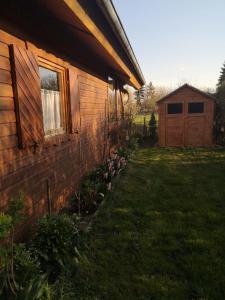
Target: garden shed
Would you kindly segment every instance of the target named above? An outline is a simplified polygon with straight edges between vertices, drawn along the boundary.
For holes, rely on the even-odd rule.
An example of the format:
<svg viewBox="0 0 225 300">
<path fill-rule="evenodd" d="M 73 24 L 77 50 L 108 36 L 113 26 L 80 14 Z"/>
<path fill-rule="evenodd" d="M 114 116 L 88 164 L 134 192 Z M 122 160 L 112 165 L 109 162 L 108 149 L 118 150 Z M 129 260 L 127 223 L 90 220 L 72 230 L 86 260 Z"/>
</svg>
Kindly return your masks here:
<svg viewBox="0 0 225 300">
<path fill-rule="evenodd" d="M 188 84 L 184 84 L 176 90 L 157 101 L 159 117 L 159 146 L 179 146 L 184 147 L 188 146 L 195 147 L 204 147 L 213 145 L 213 131 L 214 111 L 215 101 L 213 96 L 198 89 Z"/>
</svg>

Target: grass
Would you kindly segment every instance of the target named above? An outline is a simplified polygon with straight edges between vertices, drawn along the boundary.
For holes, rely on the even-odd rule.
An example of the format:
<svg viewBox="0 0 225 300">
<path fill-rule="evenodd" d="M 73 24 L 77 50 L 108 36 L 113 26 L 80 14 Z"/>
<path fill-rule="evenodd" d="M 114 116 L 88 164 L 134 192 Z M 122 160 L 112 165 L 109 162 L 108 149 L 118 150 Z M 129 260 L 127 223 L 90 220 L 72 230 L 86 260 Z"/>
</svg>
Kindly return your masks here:
<svg viewBox="0 0 225 300">
<path fill-rule="evenodd" d="M 225 151 L 202 149 L 193 150 L 148 148 L 139 150 L 123 175 L 119 178 L 113 191 L 102 206 L 90 232 L 84 236 L 83 258 L 78 269 L 67 283 L 74 292 L 76 299 L 109 300 L 159 300 L 163 299 L 178 300 L 194 299 L 209 300 L 225 300 Z"/>
<path fill-rule="evenodd" d="M 144 123 L 144 116 L 143 114 L 139 114 L 135 116 L 134 124 L 135 123 L 137 125 L 143 125 Z M 146 120 L 146 125 L 147 125 L 150 119 L 150 114 L 149 114 L 145 116 Z"/>
<path fill-rule="evenodd" d="M 144 123 L 144 116 L 143 114 L 139 114 L 135 116 L 134 123 L 137 125 L 143 125 Z M 146 125 L 148 125 L 150 118 L 150 113 L 145 116 L 146 120 Z M 155 113 L 156 120 L 158 120 L 158 115 L 159 114 Z"/>
</svg>

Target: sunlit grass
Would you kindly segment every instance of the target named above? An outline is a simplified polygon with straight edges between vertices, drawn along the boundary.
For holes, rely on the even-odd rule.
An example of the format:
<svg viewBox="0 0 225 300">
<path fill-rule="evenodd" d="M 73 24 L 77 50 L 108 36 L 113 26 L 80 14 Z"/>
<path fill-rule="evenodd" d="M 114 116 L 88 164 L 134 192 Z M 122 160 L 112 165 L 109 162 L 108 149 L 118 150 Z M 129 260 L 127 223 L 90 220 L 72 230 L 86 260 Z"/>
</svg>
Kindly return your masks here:
<svg viewBox="0 0 225 300">
<path fill-rule="evenodd" d="M 144 123 L 144 116 L 146 120 L 146 125 L 148 125 L 150 118 L 150 112 L 148 115 L 147 113 L 145 117 L 144 114 L 139 114 L 135 116 L 135 118 L 134 123 L 138 125 L 143 125 Z M 158 115 L 156 112 L 155 115 L 156 120 L 158 120 Z"/>
<path fill-rule="evenodd" d="M 74 289 L 78 299 L 137 300 L 141 299 L 152 300 L 174 300 L 203 299 L 214 300 L 225 299 L 225 174 L 225 151 L 221 149 L 162 149 L 153 148 L 139 150 L 126 171 L 118 180 L 111 195 L 106 200 L 95 220 L 93 227 L 89 234 L 84 236 L 85 245 L 81 251 L 86 257 L 85 262 L 81 262 L 73 277 Z"/>
<path fill-rule="evenodd" d="M 135 118 L 134 123 L 139 125 L 143 125 L 144 123 L 144 115 L 142 114 L 138 114 L 140 115 L 136 115 Z M 145 116 L 146 121 L 146 125 L 147 125 L 150 119 L 150 114 L 149 114 Z"/>
</svg>

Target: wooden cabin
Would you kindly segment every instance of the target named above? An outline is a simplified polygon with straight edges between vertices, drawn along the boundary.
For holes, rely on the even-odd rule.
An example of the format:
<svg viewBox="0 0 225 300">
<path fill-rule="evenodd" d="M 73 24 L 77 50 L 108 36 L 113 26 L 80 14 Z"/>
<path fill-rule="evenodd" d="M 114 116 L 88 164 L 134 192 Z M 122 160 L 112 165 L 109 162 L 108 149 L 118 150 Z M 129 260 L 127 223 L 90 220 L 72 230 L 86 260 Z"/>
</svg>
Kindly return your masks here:
<svg viewBox="0 0 225 300">
<path fill-rule="evenodd" d="M 49 211 L 57 211 L 77 188 L 81 179 L 86 174 L 104 161 L 121 142 L 120 127 L 123 116 L 123 97 L 124 85 L 130 85 L 137 89 L 144 85 L 144 79 L 125 32 L 111 1 L 101 0 L 50 0 L 18 1 L 9 0 L 1 2 L 0 19 L 0 211 L 4 211 L 10 198 L 16 197 L 20 191 L 24 193 L 30 218 L 30 222 Z"/>
<path fill-rule="evenodd" d="M 199 90 L 194 87 L 187 84 L 183 85 L 157 102 L 159 118 L 159 128 L 158 132 L 159 138 L 159 145 L 162 146 L 200 147 L 213 146 L 213 129 L 214 115 L 215 99 L 210 95 Z"/>
</svg>

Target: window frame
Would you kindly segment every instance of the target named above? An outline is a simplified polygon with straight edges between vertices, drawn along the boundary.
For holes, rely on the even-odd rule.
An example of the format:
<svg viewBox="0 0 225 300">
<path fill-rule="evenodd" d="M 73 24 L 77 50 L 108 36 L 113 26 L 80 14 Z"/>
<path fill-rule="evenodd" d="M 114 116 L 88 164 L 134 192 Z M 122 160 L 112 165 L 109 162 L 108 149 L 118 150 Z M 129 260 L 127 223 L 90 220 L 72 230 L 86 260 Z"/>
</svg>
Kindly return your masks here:
<svg viewBox="0 0 225 300">
<path fill-rule="evenodd" d="M 168 103 L 167 104 L 167 114 L 170 115 L 180 115 L 184 113 L 184 103 L 182 102 L 176 102 L 178 103 L 174 102 L 170 102 Z M 177 104 L 181 105 L 182 109 L 182 111 L 177 113 L 170 113 L 169 110 L 169 105 L 177 105 Z"/>
<path fill-rule="evenodd" d="M 51 131 L 51 133 L 48 133 L 44 132 L 44 138 L 46 139 L 53 138 L 60 135 L 66 134 L 68 130 L 68 117 L 67 119 L 68 114 L 68 110 L 67 83 L 66 68 L 60 65 L 54 63 L 48 60 L 41 57 L 38 57 L 38 63 L 39 67 L 42 67 L 58 73 L 58 78 L 60 97 L 60 119 L 62 126 L 62 127 L 56 129 Z M 40 77 L 40 81 L 41 81 L 41 77 Z"/>
<path fill-rule="evenodd" d="M 188 105 L 187 110 L 188 114 L 192 115 L 193 113 L 195 115 L 200 114 L 204 114 L 205 112 L 205 102 L 203 101 L 197 101 L 199 102 L 193 101 L 195 102 L 188 102 Z M 189 105 L 192 104 L 202 104 L 203 105 L 203 109 L 202 112 L 189 112 Z"/>
</svg>

